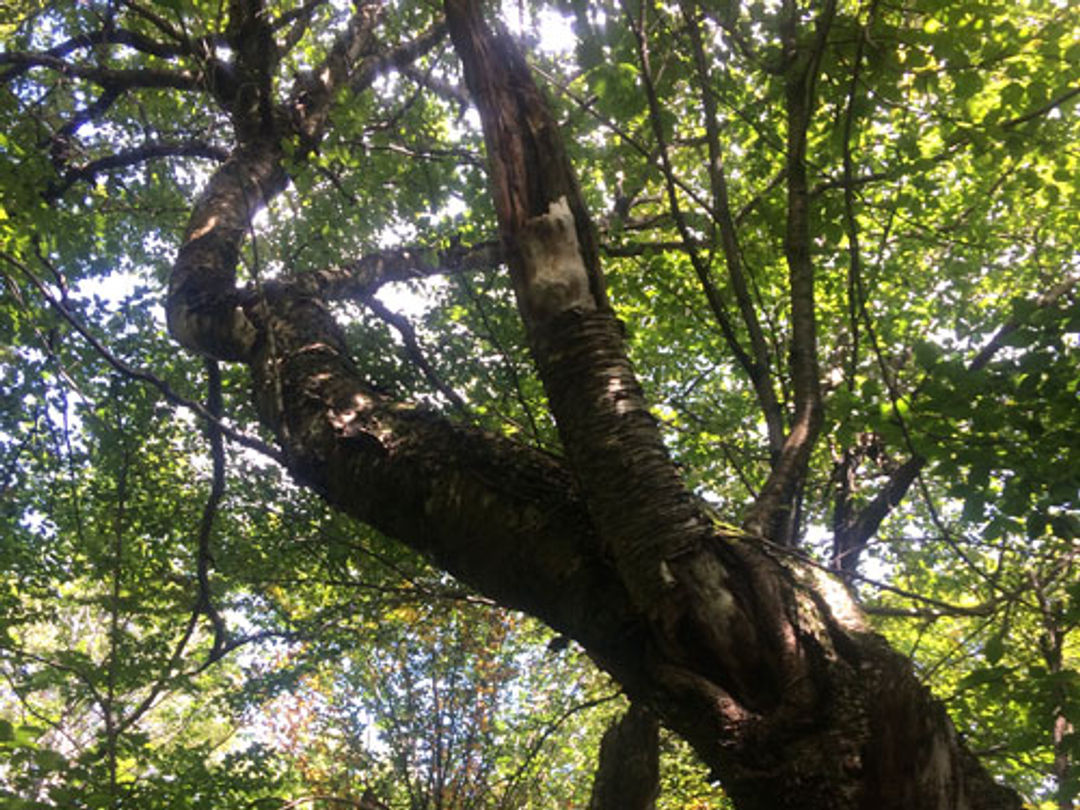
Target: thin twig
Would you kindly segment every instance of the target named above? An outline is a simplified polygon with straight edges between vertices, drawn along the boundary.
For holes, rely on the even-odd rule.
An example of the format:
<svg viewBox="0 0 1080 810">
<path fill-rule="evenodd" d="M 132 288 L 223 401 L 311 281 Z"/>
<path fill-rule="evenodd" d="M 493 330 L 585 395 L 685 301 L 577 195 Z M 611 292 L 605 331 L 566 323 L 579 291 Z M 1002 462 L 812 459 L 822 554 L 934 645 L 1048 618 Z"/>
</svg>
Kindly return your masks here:
<svg viewBox="0 0 1080 810">
<path fill-rule="evenodd" d="M 166 399 L 176 405 L 187 408 L 206 421 L 214 423 L 231 441 L 255 451 L 281 464 L 285 463 L 283 454 L 262 441 L 234 429 L 213 416 L 202 404 L 178 394 L 164 381 L 149 372 L 131 366 L 118 358 L 79 321 L 48 289 L 26 265 L 5 251 L 0 251 L 0 257 L 21 272 L 47 301 L 83 338 L 113 368 L 128 377 L 147 383 L 158 389 Z"/>
<path fill-rule="evenodd" d="M 420 345 L 414 329 L 407 318 L 390 310 L 373 295 L 365 299 L 364 303 L 378 318 L 394 328 L 402 339 L 406 355 L 419 369 L 429 384 L 445 397 L 457 411 L 466 415 L 470 409 L 460 395 L 442 379 L 429 361 Z"/>
</svg>

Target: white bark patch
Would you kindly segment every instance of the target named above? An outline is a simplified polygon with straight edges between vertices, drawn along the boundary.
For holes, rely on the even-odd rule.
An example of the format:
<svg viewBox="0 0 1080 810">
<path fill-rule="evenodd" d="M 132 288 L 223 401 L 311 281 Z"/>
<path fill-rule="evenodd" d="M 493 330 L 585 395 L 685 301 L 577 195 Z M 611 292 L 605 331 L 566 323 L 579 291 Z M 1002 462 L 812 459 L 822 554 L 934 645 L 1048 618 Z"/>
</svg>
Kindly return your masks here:
<svg viewBox="0 0 1080 810">
<path fill-rule="evenodd" d="M 574 217 L 565 195 L 549 205 L 548 213 L 534 217 L 527 221 L 519 233 L 518 240 L 525 273 L 525 293 L 529 311 L 535 321 L 544 320 L 571 309 L 596 310 L 596 304 L 590 291 L 587 271 L 577 237 Z"/>
<path fill-rule="evenodd" d="M 846 630 L 857 632 L 868 632 L 870 628 L 862 611 L 854 600 L 850 592 L 845 586 L 834 574 L 811 567 L 812 581 L 817 591 L 824 599 L 836 621 Z"/>
<path fill-rule="evenodd" d="M 243 359 L 249 357 L 258 337 L 257 331 L 241 307 L 237 306 L 223 318 L 220 313 L 197 312 L 185 304 L 172 304 L 167 311 L 167 319 L 170 332 L 181 345 L 209 356 L 230 359 Z"/>
<path fill-rule="evenodd" d="M 193 231 L 188 237 L 186 242 L 190 242 L 200 238 L 210 232 L 217 226 L 218 222 L 217 216 L 211 216 L 203 225 Z"/>
<path fill-rule="evenodd" d="M 357 420 L 360 411 L 367 409 L 371 403 L 369 398 L 360 393 L 356 393 L 353 397 L 354 407 L 338 410 L 330 409 L 328 413 L 328 420 L 333 428 L 338 431 L 344 433 L 349 431 L 352 423 Z M 313 377 L 313 381 L 322 382 L 328 379 L 332 375 L 326 374 L 320 374 Z"/>
</svg>

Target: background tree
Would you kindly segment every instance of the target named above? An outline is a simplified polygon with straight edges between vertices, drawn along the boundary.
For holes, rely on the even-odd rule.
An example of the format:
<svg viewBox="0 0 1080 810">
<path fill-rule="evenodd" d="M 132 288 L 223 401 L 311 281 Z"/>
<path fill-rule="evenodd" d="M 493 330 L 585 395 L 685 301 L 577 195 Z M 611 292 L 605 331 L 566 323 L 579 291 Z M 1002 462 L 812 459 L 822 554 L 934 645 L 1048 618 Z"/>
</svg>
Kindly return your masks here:
<svg viewBox="0 0 1080 810">
<path fill-rule="evenodd" d="M 444 639 L 445 655 L 359 653 L 380 636 L 364 627 L 426 600 L 486 599 L 531 614 L 578 643 L 629 695 L 640 734 L 610 734 L 612 756 L 652 762 L 658 719 L 689 742 L 737 807 L 1016 807 L 986 767 L 1035 800 L 1070 808 L 1076 795 L 1078 394 L 1075 101 L 1080 92 L 1080 40 L 1075 12 L 1062 3 L 619 5 L 517 6 L 501 16 L 524 33 L 517 40 L 490 28 L 498 13 L 469 4 L 123 2 L 29 7 L 4 18 L 2 216 L 4 378 L 5 662 L 11 720 L 1 727 L 12 800 L 49 805 L 182 795 L 192 806 L 317 801 L 426 801 L 450 776 L 439 754 L 446 726 L 384 726 L 383 751 L 422 751 L 423 775 L 403 765 L 386 781 L 318 770 L 341 722 L 400 672 L 424 671 L 387 706 L 414 706 L 512 651 L 519 665 L 538 632 L 471 645 L 454 616 L 494 629 L 510 620 L 436 611 L 409 639 Z M 284 757 L 226 738 L 280 691 L 307 706 L 319 734 Z M 850 597 L 856 590 L 913 667 L 872 633 Z M 394 542 L 325 512 L 280 472 Z M 915 671 L 946 701 L 963 735 L 915 679 Z M 611 691 L 596 685 L 561 698 L 586 704 Z M 208 359 L 178 353 L 163 333 L 162 303 L 172 336 Z M 454 703 L 458 722 L 499 702 Z M 401 543 L 453 575 L 469 592 L 419 562 Z M 499 773 L 495 747 L 469 761 Z M 184 725 L 203 699 L 220 714 Z M 529 706 L 508 676 L 508 708 Z M 380 748 L 355 752 L 377 773 Z M 592 801 L 605 795 L 602 763 Z"/>
</svg>

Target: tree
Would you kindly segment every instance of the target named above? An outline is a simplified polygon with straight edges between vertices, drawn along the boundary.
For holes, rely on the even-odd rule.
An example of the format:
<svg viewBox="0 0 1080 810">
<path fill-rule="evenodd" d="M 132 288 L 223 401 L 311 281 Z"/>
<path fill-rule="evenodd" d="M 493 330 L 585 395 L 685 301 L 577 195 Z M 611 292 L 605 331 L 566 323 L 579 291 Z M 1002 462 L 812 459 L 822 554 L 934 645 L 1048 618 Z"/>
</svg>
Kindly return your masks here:
<svg viewBox="0 0 1080 810">
<path fill-rule="evenodd" d="M 1030 679 L 1051 728 L 1058 806 L 1072 806 L 1076 715 L 1074 544 L 1078 525 L 1077 321 L 1071 309 L 1079 254 L 1069 226 L 1076 210 L 1075 102 L 1080 74 L 1075 15 L 1055 4 L 772 4 L 569 4 L 577 49 L 536 62 L 477 4 L 283 3 L 124 2 L 32 9 L 8 22 L 4 72 L 4 276 L 12 298 L 4 328 L 40 342 L 21 367 L 62 357 L 72 329 L 125 376 L 194 411 L 208 436 L 214 486 L 200 518 L 192 627 L 204 625 L 211 662 L 234 648 L 209 575 L 227 440 L 265 454 L 333 506 L 423 555 L 486 598 L 536 617 L 580 644 L 635 705 L 605 755 L 625 741 L 655 746 L 655 718 L 689 742 L 738 807 L 1020 807 L 1018 795 L 994 782 L 905 658 L 874 633 L 851 594 L 874 552 L 902 591 L 929 591 L 939 612 L 995 617 L 992 632 L 971 642 L 990 664 L 957 677 L 962 689 L 1018 682 L 1004 659 L 1008 626 L 1039 626 L 1042 674 Z M 69 285 L 106 274 L 103 261 L 135 273 L 171 250 L 165 313 L 172 338 L 206 358 L 207 405 L 192 402 L 195 367 L 120 322 L 98 337 Z M 374 295 L 389 283 L 450 278 L 428 320 L 445 342 L 441 365 L 429 359 L 413 326 Z M 10 525 L 29 535 L 48 511 L 20 501 Z M 459 333 L 475 321 L 489 346 L 475 353 Z M 410 364 L 396 363 L 393 344 L 372 319 L 394 328 Z M 251 403 L 240 397 L 235 369 L 251 374 Z M 958 596 L 964 577 L 978 580 L 975 602 Z M 12 476 L 26 462 L 10 440 Z M 237 426 L 257 420 L 272 442 Z M 816 541 L 844 582 L 814 557 Z M 167 234 L 186 216 L 178 246 Z M 426 389 L 429 407 L 406 404 Z"/>
</svg>

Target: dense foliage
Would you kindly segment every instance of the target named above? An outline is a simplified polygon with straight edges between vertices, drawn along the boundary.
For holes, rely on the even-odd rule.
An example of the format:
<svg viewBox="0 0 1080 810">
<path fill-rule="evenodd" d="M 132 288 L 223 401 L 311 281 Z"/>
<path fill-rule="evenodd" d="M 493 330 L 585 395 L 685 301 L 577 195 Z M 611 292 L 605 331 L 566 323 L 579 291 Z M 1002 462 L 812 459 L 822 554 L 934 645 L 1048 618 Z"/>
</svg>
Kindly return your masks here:
<svg viewBox="0 0 1080 810">
<path fill-rule="evenodd" d="M 0 9 L 0 796 L 7 808 L 585 807 L 602 730 L 622 707 L 620 690 L 574 643 L 466 588 L 406 548 L 331 511 L 290 479 L 259 429 L 243 368 L 210 366 L 169 340 L 162 311 L 167 281 L 193 200 L 233 147 L 232 123 L 214 97 L 231 78 L 228 5 L 217 0 L 80 0 Z M 1080 338 L 1078 223 L 1080 219 L 1080 13 L 1058 0 L 867 2 L 840 2 L 822 45 L 805 142 L 824 420 L 790 529 L 794 546 L 844 577 L 890 642 L 912 658 L 984 765 L 1036 806 L 1071 808 L 1080 792 Z M 783 75 L 787 24 L 813 39 L 820 3 L 507 3 L 498 14 L 521 42 L 558 118 L 598 229 L 611 300 L 625 327 L 631 356 L 684 480 L 725 521 L 736 524 L 766 481 L 795 398 L 788 358 L 793 324 L 785 258 L 788 133 Z M 372 80 L 339 93 L 319 144 L 287 143 L 289 186 L 253 223 L 240 263 L 252 290 L 409 248 L 425 255 L 404 280 L 336 301 L 359 370 L 384 393 L 557 454 L 560 445 L 497 252 L 482 135 L 448 39 L 431 35 L 410 61 L 387 59 Z M 268 9 L 280 48 L 282 92 L 324 58 L 351 11 L 346 3 L 281 1 Z M 723 796 L 674 736 L 664 736 L 659 807 L 725 807 Z M 384 51 L 439 31 L 440 7 L 406 0 L 386 7 L 375 34 Z M 226 436 L 205 416 L 225 414 Z"/>
</svg>

